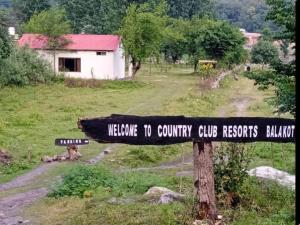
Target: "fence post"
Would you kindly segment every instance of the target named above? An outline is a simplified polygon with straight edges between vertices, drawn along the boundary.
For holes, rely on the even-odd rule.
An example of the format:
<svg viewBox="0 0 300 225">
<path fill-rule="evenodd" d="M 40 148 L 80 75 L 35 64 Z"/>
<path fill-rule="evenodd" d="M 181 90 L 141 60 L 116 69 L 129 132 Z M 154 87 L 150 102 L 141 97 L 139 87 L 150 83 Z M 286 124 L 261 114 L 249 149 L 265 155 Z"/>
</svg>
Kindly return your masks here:
<svg viewBox="0 0 300 225">
<path fill-rule="evenodd" d="M 198 219 L 202 220 L 206 219 L 210 220 L 214 222 L 217 218 L 217 212 L 215 195 L 214 178 L 213 153 L 212 142 L 193 142 L 193 148 L 194 170 L 194 188 L 196 196 L 197 202 L 197 215 Z"/>
</svg>

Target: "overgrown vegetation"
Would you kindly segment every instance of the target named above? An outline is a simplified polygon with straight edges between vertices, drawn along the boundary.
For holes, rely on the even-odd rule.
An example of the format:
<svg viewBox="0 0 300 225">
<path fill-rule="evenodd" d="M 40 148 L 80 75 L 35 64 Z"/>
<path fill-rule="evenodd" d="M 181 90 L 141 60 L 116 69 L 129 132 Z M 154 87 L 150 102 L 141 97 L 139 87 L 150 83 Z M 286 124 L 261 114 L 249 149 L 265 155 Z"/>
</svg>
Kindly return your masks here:
<svg viewBox="0 0 300 225">
<path fill-rule="evenodd" d="M 219 202 L 224 201 L 227 206 L 237 206 L 240 201 L 240 189 L 248 175 L 247 172 L 250 160 L 249 153 L 250 149 L 247 149 L 245 145 L 233 143 L 227 144 L 222 144 L 215 150 L 214 155 L 214 165 L 215 183 L 216 191 L 219 201 Z"/>
<path fill-rule="evenodd" d="M 57 185 L 54 189 L 48 196 L 51 197 L 74 196 L 84 197 L 85 191 L 90 191 L 95 192 L 97 188 L 102 188 L 116 196 L 122 196 L 130 194 L 142 194 L 146 192 L 150 187 L 155 186 L 174 187 L 176 184 L 176 179 L 166 177 L 150 173 L 146 174 L 142 172 L 131 172 L 119 174 L 114 173 L 106 168 L 102 166 L 77 166 L 70 170 L 67 174 L 63 176 L 63 180 L 62 183 Z"/>
<path fill-rule="evenodd" d="M 11 85 L 21 86 L 30 85 L 34 85 L 42 83 L 48 83 L 55 79 L 53 76 L 53 73 L 48 62 L 42 59 L 35 53 L 31 50 L 27 48 L 13 48 L 11 53 L 9 57 L 5 59 L 0 62 L 1 65 L 0 70 L 0 87 Z"/>
</svg>

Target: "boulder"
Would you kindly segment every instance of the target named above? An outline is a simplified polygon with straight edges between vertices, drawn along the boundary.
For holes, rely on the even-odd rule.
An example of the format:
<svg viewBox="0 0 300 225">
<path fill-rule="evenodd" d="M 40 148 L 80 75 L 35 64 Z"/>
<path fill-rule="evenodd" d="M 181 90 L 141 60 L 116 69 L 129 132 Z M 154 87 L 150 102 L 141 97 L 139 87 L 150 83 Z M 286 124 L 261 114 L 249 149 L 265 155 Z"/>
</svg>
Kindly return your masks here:
<svg viewBox="0 0 300 225">
<path fill-rule="evenodd" d="M 185 196 L 184 195 L 173 191 L 167 188 L 163 187 L 153 187 L 149 189 L 144 195 L 151 198 L 159 198 L 159 199 L 158 203 L 163 204 L 167 204 L 175 201 L 179 201 L 183 200 Z"/>
<path fill-rule="evenodd" d="M 261 166 L 250 170 L 248 173 L 251 176 L 256 176 L 256 177 L 268 180 L 272 180 L 275 181 L 281 185 L 288 187 L 292 188 L 290 189 L 295 189 L 295 175 L 291 175 L 286 172 L 267 166 Z"/>
<path fill-rule="evenodd" d="M 47 162 L 48 163 L 53 161 L 53 158 L 49 156 L 46 155 L 42 157 L 41 160 L 43 162 Z"/>
</svg>

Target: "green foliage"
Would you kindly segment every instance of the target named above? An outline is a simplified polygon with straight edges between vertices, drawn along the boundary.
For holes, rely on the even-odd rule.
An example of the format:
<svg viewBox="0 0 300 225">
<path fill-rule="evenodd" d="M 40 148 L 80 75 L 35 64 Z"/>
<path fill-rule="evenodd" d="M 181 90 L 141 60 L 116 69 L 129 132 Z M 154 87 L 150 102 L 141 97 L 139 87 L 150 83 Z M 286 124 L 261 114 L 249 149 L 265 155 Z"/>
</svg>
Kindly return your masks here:
<svg viewBox="0 0 300 225">
<path fill-rule="evenodd" d="M 6 58 L 8 57 L 11 51 L 11 42 L 9 38 L 7 30 L 8 24 L 8 15 L 6 11 L 1 9 L 0 10 L 0 67 L 1 65 L 1 59 Z"/>
<path fill-rule="evenodd" d="M 278 34 L 276 38 L 279 39 L 286 39 L 292 42 L 295 42 L 296 20 L 296 11 L 295 7 L 296 1 L 294 0 L 266 0 L 266 2 L 270 7 L 266 19 L 272 21 L 281 28 L 282 28 L 282 31 Z"/>
<path fill-rule="evenodd" d="M 44 35 L 52 39 L 58 38 L 62 35 L 70 32 L 70 25 L 66 18 L 66 13 L 64 9 L 54 8 L 49 9 L 49 10 L 34 14 L 28 22 L 29 23 L 25 24 L 23 28 L 24 32 Z"/>
<path fill-rule="evenodd" d="M 127 5 L 128 5 L 126 0 L 88 0 L 84 1 L 80 0 L 58 0 L 58 4 L 65 9 L 73 31 L 75 33 L 79 33 L 83 32 L 88 33 L 105 34 L 109 34 L 115 32 L 119 27 L 122 19 L 125 13 Z"/>
<path fill-rule="evenodd" d="M 273 46 L 272 42 L 263 40 L 260 40 L 255 44 L 251 50 L 251 60 L 253 63 L 262 64 L 269 64 L 273 62 L 278 60 L 278 51 L 276 47 L 274 46 Z"/>
<path fill-rule="evenodd" d="M 185 1 L 179 0 L 169 0 L 167 1 L 170 7 L 169 12 L 168 11 L 169 16 L 176 18 L 186 18 L 190 19 L 195 16 L 196 17 L 211 16 L 213 13 L 213 4 L 211 0 L 189 0 Z"/>
<path fill-rule="evenodd" d="M 63 177 L 62 183 L 58 184 L 49 195 L 49 197 L 76 196 L 83 197 L 85 191 L 90 191 L 98 189 L 104 188 L 113 194 L 117 196 L 122 196 L 129 193 L 138 194 L 142 194 L 146 192 L 150 187 L 155 186 L 170 186 L 178 181 L 171 179 L 167 179 L 161 176 L 149 173 L 146 174 L 141 172 L 131 172 L 119 174 L 113 173 L 105 167 L 101 166 L 76 166 L 67 172 Z"/>
<path fill-rule="evenodd" d="M 165 57 L 166 61 L 170 61 L 170 60 L 174 63 L 178 60 L 182 58 L 183 55 L 186 51 L 186 39 L 185 35 L 186 31 L 186 27 L 188 26 L 189 22 L 186 20 L 169 18 L 167 21 L 167 25 L 166 27 L 165 34 L 161 47 L 161 52 L 163 52 Z"/>
<path fill-rule="evenodd" d="M 123 38 L 123 42 L 125 49 L 136 61 L 140 61 L 150 56 L 156 55 L 159 52 L 162 39 L 163 39 L 165 21 L 164 17 L 166 12 L 166 5 L 163 0 L 153 11 L 150 6 L 150 5 L 146 3 L 139 6 L 135 4 L 130 5 L 127 11 L 127 14 L 119 31 L 119 32 Z"/>
<path fill-rule="evenodd" d="M 49 0 L 13 0 L 12 2 L 12 6 L 14 11 L 16 15 L 16 17 L 19 21 L 21 23 L 27 22 L 31 17 L 33 15 L 41 12 L 50 8 L 50 5 Z"/>
<path fill-rule="evenodd" d="M 284 74 L 280 74 L 275 70 L 260 70 L 245 72 L 244 75 L 249 78 L 255 80 L 255 85 L 259 85 L 260 88 L 264 89 L 268 88 L 272 86 L 276 87 L 276 92 L 275 90 L 276 96 L 271 99 L 270 103 L 277 108 L 276 112 L 281 113 L 286 113 L 288 112 L 295 116 L 296 112 L 295 99 L 295 78 L 292 76 L 286 76 L 283 71 L 292 70 L 287 64 L 284 68 L 281 68 Z M 279 63 L 278 62 L 279 66 L 284 64 Z"/>
<path fill-rule="evenodd" d="M 0 86 L 16 85 L 18 86 L 31 85 L 35 85 L 39 83 L 44 83 L 52 81 L 52 72 L 48 63 L 39 57 L 37 54 L 26 48 L 14 48 L 10 56 L 6 59 L 1 61 L 2 66 L 0 68 Z"/>
<path fill-rule="evenodd" d="M 193 64 L 197 65 L 199 59 L 215 59 L 219 60 L 223 59 L 228 52 L 240 51 L 245 41 L 245 39 L 237 28 L 224 21 L 205 19 L 193 19 L 187 29 L 187 49 L 188 53 L 192 58 Z M 240 61 L 240 57 L 234 60 L 236 61 Z M 237 56 L 241 57 L 241 54 L 234 55 Z"/>
<path fill-rule="evenodd" d="M 275 31 L 279 29 L 272 23 L 264 21 L 268 12 L 268 7 L 265 0 L 214 0 L 216 18 L 227 21 L 238 27 L 246 29 L 246 31 L 251 32 L 260 32 L 265 27 L 269 27 Z"/>
<path fill-rule="evenodd" d="M 125 159 L 124 162 L 132 167 L 144 166 L 156 164 L 173 156 L 178 154 L 181 150 L 179 145 L 172 145 L 168 146 L 145 146 L 131 147 L 127 155 L 129 157 Z"/>
<path fill-rule="evenodd" d="M 230 143 L 225 145 L 223 144 L 215 151 L 214 158 L 214 162 L 215 184 L 217 194 L 224 193 L 233 193 L 237 194 L 245 179 L 248 176 L 247 171 L 250 160 L 248 149 L 242 144 Z"/>
<path fill-rule="evenodd" d="M 288 112 L 295 116 L 295 79 L 296 71 L 295 60 L 292 61 L 286 64 L 275 58 L 278 58 L 277 54 L 271 44 L 264 41 L 260 41 L 255 47 L 252 51 L 252 58 L 255 61 L 253 62 L 270 63 L 273 70 L 274 75 L 270 76 L 269 77 L 270 73 L 267 77 L 262 77 L 263 74 L 258 76 L 257 75 L 249 74 L 248 76 L 256 80 L 257 84 L 262 84 L 262 86 L 266 87 L 265 83 L 266 84 L 274 86 L 276 91 L 276 97 L 273 101 L 273 105 L 277 106 L 277 113 L 284 113 Z M 278 34 L 277 38 L 281 39 L 284 44 L 283 48 L 287 47 L 289 42 L 295 42 L 295 0 L 289 0 L 287 1 L 283 0 L 267 0 L 267 4 L 271 7 L 267 17 L 267 19 L 274 21 L 277 25 L 281 27 L 282 31 Z"/>
</svg>

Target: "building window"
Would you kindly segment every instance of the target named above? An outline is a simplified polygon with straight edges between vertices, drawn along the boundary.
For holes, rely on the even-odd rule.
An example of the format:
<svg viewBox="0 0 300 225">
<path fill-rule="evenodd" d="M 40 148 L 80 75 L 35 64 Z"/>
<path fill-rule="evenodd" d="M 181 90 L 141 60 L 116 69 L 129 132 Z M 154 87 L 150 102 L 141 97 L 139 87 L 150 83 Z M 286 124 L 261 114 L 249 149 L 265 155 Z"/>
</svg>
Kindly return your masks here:
<svg viewBox="0 0 300 225">
<path fill-rule="evenodd" d="M 101 52 L 96 52 L 97 55 L 100 55 L 105 56 L 106 54 L 106 52 L 100 51 Z"/>
<path fill-rule="evenodd" d="M 81 59 L 79 58 L 59 58 L 59 71 L 62 72 L 81 72 Z"/>
</svg>

